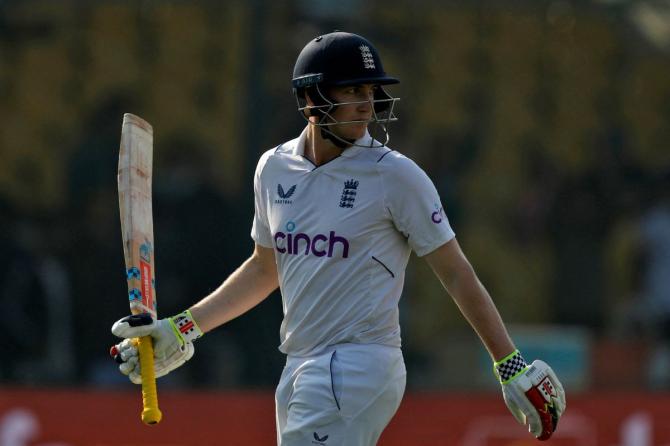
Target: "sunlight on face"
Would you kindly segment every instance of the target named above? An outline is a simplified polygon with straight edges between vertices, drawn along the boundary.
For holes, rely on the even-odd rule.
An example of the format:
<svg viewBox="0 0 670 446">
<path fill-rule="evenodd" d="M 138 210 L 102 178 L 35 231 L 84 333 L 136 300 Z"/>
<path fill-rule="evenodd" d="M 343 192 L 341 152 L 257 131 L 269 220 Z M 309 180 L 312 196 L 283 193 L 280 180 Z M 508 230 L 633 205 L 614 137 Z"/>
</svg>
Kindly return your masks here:
<svg viewBox="0 0 670 446">
<path fill-rule="evenodd" d="M 350 103 L 345 105 L 339 105 L 331 116 L 339 122 L 361 121 L 363 122 L 352 124 L 343 124 L 330 127 L 332 131 L 346 139 L 358 139 L 364 136 L 368 125 L 368 121 L 373 117 L 373 106 L 374 94 L 378 87 L 377 85 L 369 84 L 337 87 L 331 88 L 328 92 L 329 97 L 336 103 Z"/>
</svg>

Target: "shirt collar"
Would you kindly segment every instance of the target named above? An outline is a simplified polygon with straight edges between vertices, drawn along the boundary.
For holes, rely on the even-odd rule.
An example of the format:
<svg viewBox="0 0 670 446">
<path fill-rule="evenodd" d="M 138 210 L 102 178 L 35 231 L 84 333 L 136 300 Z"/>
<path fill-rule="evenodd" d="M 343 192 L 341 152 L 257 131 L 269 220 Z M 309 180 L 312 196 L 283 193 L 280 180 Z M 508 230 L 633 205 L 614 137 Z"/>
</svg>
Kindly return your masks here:
<svg viewBox="0 0 670 446">
<path fill-rule="evenodd" d="M 295 141 L 294 146 L 292 149 L 292 154 L 296 156 L 304 156 L 306 139 L 309 126 L 309 123 L 303 130 L 299 136 Z"/>
<path fill-rule="evenodd" d="M 375 141 L 370 135 L 368 130 L 366 130 L 365 134 L 359 139 L 355 141 L 355 145 L 346 149 L 342 152 L 342 156 L 349 158 L 356 156 L 361 150 L 373 146 Z M 292 149 L 292 154 L 298 156 L 304 156 L 306 140 L 309 124 L 303 129 L 300 135 L 295 141 L 295 145 Z"/>
</svg>

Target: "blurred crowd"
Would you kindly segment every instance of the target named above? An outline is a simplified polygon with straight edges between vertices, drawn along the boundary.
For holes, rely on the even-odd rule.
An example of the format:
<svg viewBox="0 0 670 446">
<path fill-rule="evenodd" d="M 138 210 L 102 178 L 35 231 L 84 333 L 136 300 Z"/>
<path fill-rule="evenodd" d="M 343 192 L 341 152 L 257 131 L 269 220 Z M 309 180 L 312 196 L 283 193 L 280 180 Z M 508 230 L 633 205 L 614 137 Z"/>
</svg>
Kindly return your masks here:
<svg viewBox="0 0 670 446">
<path fill-rule="evenodd" d="M 251 253 L 252 173 L 260 153 L 298 133 L 302 124 L 290 93 L 290 73 L 298 51 L 311 36 L 337 28 L 358 32 L 378 42 L 388 71 L 400 77 L 400 121 L 391 130 L 391 147 L 414 158 L 435 182 L 458 238 L 507 321 L 511 323 L 584 328 L 593 337 L 595 350 L 639 358 L 639 388 L 670 389 L 670 136 L 670 53 L 649 43 L 627 22 L 626 9 L 558 1 L 522 2 L 506 9 L 489 2 L 428 2 L 421 11 L 404 3 L 362 2 L 356 13 L 321 2 L 288 2 L 288 8 L 269 2 L 127 4 L 107 1 L 66 4 L 0 2 L 0 116 L 6 124 L 0 140 L 0 298 L 5 316 L 0 332 L 10 347 L 0 365 L 0 384 L 117 386 L 125 383 L 108 357 L 111 324 L 128 312 L 116 188 L 119 137 L 123 112 L 135 112 L 155 125 L 154 208 L 158 308 L 161 315 L 177 313 L 213 289 Z M 276 292 L 257 309 L 199 340 L 192 366 L 180 369 L 164 381 L 167 386 L 270 387 L 279 376 L 283 356 L 276 350 L 281 313 L 280 296 Z M 458 371 L 443 368 L 437 357 L 448 339 L 468 329 L 422 260 L 411 260 L 401 311 L 408 368 L 445 376 Z M 447 376 L 436 386 L 453 387 Z"/>
</svg>

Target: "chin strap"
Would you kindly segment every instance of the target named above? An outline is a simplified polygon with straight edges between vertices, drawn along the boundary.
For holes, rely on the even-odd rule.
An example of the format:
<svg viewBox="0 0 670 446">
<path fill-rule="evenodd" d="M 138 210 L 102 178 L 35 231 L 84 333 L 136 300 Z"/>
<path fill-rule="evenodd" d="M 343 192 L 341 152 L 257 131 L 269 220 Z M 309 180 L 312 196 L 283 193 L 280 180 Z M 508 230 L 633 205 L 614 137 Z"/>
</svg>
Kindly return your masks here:
<svg viewBox="0 0 670 446">
<path fill-rule="evenodd" d="M 356 140 L 354 139 L 347 139 L 339 137 L 329 130 L 328 130 L 323 127 L 320 128 L 322 138 L 330 141 L 337 147 L 341 149 L 345 149 L 352 146 Z"/>
</svg>

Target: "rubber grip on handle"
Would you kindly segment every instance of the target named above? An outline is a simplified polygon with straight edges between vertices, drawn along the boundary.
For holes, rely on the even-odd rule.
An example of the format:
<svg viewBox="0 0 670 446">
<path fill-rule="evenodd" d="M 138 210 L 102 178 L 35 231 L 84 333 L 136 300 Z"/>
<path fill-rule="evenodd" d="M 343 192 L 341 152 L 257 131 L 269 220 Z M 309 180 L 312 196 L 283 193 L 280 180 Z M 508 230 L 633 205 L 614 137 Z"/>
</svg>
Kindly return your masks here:
<svg viewBox="0 0 670 446">
<path fill-rule="evenodd" d="M 148 425 L 156 424 L 160 422 L 162 417 L 162 413 L 158 407 L 158 403 L 154 365 L 153 340 L 150 336 L 144 336 L 139 339 L 139 357 L 142 381 L 142 388 L 143 410 L 141 416 L 142 422 Z"/>
</svg>

